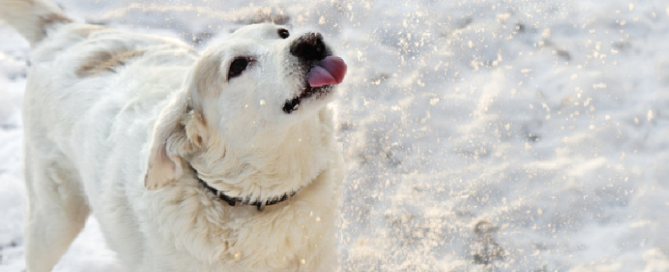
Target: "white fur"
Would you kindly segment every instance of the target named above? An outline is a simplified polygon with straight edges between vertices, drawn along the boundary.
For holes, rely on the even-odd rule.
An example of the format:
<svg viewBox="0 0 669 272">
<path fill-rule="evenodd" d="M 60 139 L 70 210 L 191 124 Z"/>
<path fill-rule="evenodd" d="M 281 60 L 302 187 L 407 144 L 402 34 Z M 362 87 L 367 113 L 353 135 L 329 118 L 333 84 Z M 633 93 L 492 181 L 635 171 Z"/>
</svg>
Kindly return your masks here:
<svg viewBox="0 0 669 272">
<path fill-rule="evenodd" d="M 52 2 L 41 0 L 0 0 L 0 18 L 8 23 L 23 35 L 31 44 L 35 44 L 43 38 L 47 31 L 52 30 L 52 25 L 44 25 L 43 22 L 47 20 L 54 20 L 54 16 L 62 16 L 62 19 L 70 20 L 63 16 L 58 7 Z"/>
<path fill-rule="evenodd" d="M 335 224 L 342 170 L 339 146 L 333 138 L 332 112 L 325 106 L 335 94 L 303 101 L 297 111 L 287 114 L 282 111 L 283 103 L 299 94 L 304 85 L 304 72 L 287 48 L 299 35 L 283 39 L 277 36 L 278 25 L 266 24 L 247 26 L 234 33 L 224 42 L 200 54 L 180 41 L 154 36 L 136 34 L 89 25 L 59 22 L 45 26 L 35 25 L 42 10 L 59 13 L 52 5 L 36 0 L 0 0 L 0 18 L 8 21 L 30 39 L 33 49 L 24 105 L 25 143 L 25 177 L 28 195 L 26 234 L 27 272 L 50 271 L 80 230 L 91 210 L 99 221 L 108 243 L 130 271 L 334 271 L 337 259 Z M 230 195 L 255 200 L 269 200 L 296 190 L 297 194 L 288 200 L 259 211 L 255 206 L 244 205 L 232 207 L 220 200 L 200 184 L 193 169 L 211 186 Z M 134 52 L 140 52 L 109 71 L 81 75 L 81 67 L 95 58 L 98 52 Z M 240 56 L 252 57 L 255 61 L 238 77 L 227 82 L 227 70 L 232 60 Z M 16 3 L 31 2 L 32 8 Z M 32 31 L 41 27 L 49 31 Z"/>
</svg>

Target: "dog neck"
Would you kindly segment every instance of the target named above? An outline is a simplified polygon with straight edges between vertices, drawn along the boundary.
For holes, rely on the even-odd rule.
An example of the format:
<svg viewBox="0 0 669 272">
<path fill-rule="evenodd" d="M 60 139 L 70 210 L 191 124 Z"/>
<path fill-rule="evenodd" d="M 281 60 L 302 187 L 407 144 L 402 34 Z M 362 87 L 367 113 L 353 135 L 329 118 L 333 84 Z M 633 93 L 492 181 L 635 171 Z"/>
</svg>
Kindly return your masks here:
<svg viewBox="0 0 669 272">
<path fill-rule="evenodd" d="M 330 113 L 328 109 L 324 109 L 322 113 L 313 118 L 286 129 L 287 133 L 271 135 L 259 135 L 253 142 L 258 144 L 252 147 L 240 148 L 235 145 L 226 145 L 223 139 L 217 137 L 209 145 L 206 151 L 200 153 L 190 159 L 190 164 L 198 174 L 198 178 L 209 187 L 226 202 L 263 206 L 278 200 L 282 201 L 288 199 L 302 188 L 310 184 L 330 163 L 329 153 L 332 146 L 327 137 L 321 137 L 331 132 L 332 128 Z"/>
<path fill-rule="evenodd" d="M 298 191 L 294 191 L 290 193 L 285 194 L 279 198 L 271 200 L 265 201 L 246 201 L 242 198 L 229 196 L 223 192 L 216 189 L 208 185 L 206 182 L 199 178 L 197 171 L 194 170 L 196 176 L 199 182 L 208 190 L 220 199 L 225 202 L 232 207 L 237 206 L 237 204 L 256 206 L 259 212 L 260 211 L 264 210 L 265 206 L 269 206 L 277 204 L 287 200 L 297 194 Z"/>
</svg>

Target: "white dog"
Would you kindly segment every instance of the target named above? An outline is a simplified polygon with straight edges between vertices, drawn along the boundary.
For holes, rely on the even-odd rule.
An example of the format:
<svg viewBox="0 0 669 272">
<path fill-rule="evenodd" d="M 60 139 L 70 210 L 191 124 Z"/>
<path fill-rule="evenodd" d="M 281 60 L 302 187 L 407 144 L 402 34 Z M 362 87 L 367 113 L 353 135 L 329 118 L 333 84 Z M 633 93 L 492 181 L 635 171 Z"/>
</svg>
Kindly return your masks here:
<svg viewBox="0 0 669 272">
<path fill-rule="evenodd" d="M 344 62 L 334 55 L 318 33 L 291 34 L 283 27 L 271 24 L 252 25 L 239 29 L 224 42 L 201 53 L 180 41 L 149 35 L 137 34 L 91 25 L 74 23 L 62 14 L 58 7 L 44 0 L 0 0 L 0 16 L 30 41 L 32 48 L 31 65 L 24 104 L 25 148 L 25 176 L 28 199 L 26 230 L 26 259 L 28 272 L 50 271 L 80 231 L 91 211 L 99 221 L 107 242 L 130 271 L 334 271 L 337 265 L 335 225 L 342 171 L 340 148 L 333 137 L 332 112 L 325 105 L 334 98 L 334 86 L 343 80 L 346 70 Z"/>
</svg>

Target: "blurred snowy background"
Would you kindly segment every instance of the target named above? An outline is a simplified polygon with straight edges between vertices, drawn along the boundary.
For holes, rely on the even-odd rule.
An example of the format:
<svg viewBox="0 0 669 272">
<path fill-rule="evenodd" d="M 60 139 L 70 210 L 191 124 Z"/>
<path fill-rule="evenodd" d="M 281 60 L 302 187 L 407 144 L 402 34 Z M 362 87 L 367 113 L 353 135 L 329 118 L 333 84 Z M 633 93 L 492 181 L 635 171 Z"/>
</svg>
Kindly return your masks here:
<svg viewBox="0 0 669 272">
<path fill-rule="evenodd" d="M 58 0 L 68 15 L 76 19 L 135 31 L 180 37 L 200 49 L 223 39 L 244 24 L 269 20 L 296 28 L 319 30 L 349 65 L 348 75 L 333 105 L 337 112 L 337 136 L 342 144 L 347 164 L 340 224 L 341 271 L 602 271 L 669 272 L 669 3 L 665 0 L 583 0 L 575 1 L 543 0 L 395 1 L 367 0 L 169 1 Z M 22 131 L 20 111 L 29 55 L 28 43 L 10 29 L 0 26 L 0 271 L 20 271 L 24 268 L 23 241 L 24 194 L 20 171 Z M 122 271 L 106 246 L 95 219 L 90 219 L 85 230 L 54 271 Z"/>
</svg>

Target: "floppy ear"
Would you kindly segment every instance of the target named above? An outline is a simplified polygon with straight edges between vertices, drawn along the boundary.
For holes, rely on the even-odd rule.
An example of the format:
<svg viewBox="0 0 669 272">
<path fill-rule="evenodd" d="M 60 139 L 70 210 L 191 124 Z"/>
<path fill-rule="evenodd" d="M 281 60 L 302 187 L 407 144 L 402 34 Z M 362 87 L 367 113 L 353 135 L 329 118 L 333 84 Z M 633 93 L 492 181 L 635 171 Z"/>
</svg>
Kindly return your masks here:
<svg viewBox="0 0 669 272">
<path fill-rule="evenodd" d="M 150 190 L 158 189 L 170 184 L 180 178 L 183 173 L 183 157 L 188 156 L 202 147 L 205 139 L 204 122 L 201 115 L 192 110 L 187 112 L 188 108 L 186 104 L 187 99 L 179 99 L 182 97 L 176 97 L 160 114 L 154 127 L 149 152 L 148 168 L 145 177 L 145 187 Z"/>
</svg>

